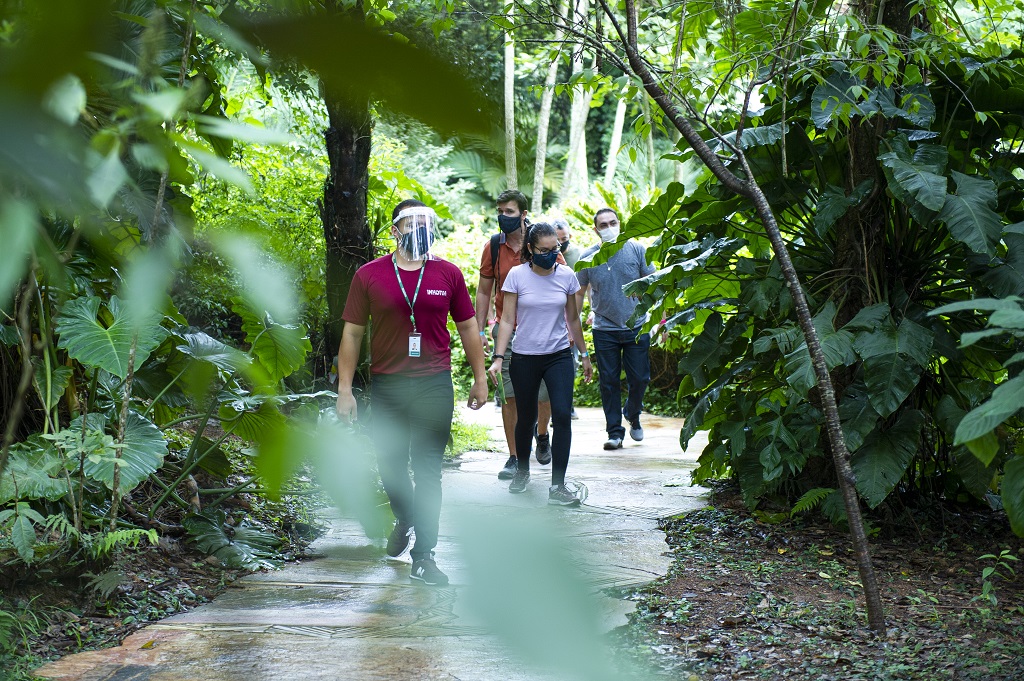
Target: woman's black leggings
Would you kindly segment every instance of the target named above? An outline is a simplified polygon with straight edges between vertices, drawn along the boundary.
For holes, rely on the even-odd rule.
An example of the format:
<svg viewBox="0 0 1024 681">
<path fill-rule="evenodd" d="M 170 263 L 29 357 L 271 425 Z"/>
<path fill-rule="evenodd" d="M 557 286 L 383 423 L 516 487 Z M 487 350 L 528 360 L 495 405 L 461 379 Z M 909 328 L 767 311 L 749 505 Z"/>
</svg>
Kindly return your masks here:
<svg viewBox="0 0 1024 681">
<path fill-rule="evenodd" d="M 534 431 L 538 416 L 538 394 L 541 381 L 546 383 L 551 405 L 553 432 L 551 444 L 552 456 L 552 485 L 563 485 L 568 462 L 571 442 L 571 419 L 572 397 L 575 373 L 570 348 L 555 353 L 540 355 L 511 354 L 509 373 L 514 388 L 517 417 L 515 428 L 515 438 L 519 470 L 529 470 Z"/>
</svg>

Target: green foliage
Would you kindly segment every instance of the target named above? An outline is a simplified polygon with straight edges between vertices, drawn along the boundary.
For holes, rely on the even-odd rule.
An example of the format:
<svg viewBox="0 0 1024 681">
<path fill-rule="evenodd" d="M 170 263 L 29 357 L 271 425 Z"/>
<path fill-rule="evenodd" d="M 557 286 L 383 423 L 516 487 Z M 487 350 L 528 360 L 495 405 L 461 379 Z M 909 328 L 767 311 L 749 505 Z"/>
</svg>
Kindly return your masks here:
<svg viewBox="0 0 1024 681">
<path fill-rule="evenodd" d="M 801 496 L 793 506 L 790 513 L 791 516 L 809 511 L 815 508 L 831 494 L 835 491 L 834 488 L 815 488 L 808 491 Z"/>
<path fill-rule="evenodd" d="M 155 530 L 144 530 L 136 528 L 112 531 L 94 535 L 85 535 L 90 538 L 86 543 L 86 547 L 90 555 L 95 559 L 107 558 L 116 548 L 127 547 L 137 548 L 142 539 L 147 539 L 150 545 L 156 545 L 158 541 L 158 536 Z"/>
<path fill-rule="evenodd" d="M 103 369 L 123 380 L 127 375 L 129 354 L 135 345 L 135 362 L 141 364 L 166 336 L 166 332 L 159 324 L 159 318 L 150 320 L 140 328 L 133 329 L 128 312 L 122 308 L 121 300 L 116 296 L 111 297 L 106 307 L 109 312 L 110 321 L 98 319 L 101 300 L 94 296 L 84 296 L 70 301 L 63 306 L 61 313 L 56 319 L 56 331 L 60 338 L 58 346 L 67 351 L 69 356 L 88 366 Z"/>
<path fill-rule="evenodd" d="M 457 409 L 452 422 L 452 428 L 450 440 L 444 454 L 446 460 L 455 460 L 464 453 L 470 451 L 486 451 L 490 449 L 491 442 L 489 433 L 490 429 L 487 425 L 467 422 L 460 414 Z M 487 404 L 481 408 L 486 409 L 491 405 Z"/>
<path fill-rule="evenodd" d="M 853 12 L 837 17 L 853 33 L 848 41 L 821 30 L 830 21 L 816 9 L 760 8 L 757 21 L 712 17 L 683 29 L 678 42 L 694 61 L 682 60 L 674 86 L 691 96 L 721 97 L 712 144 L 729 171 L 756 180 L 766 193 L 805 289 L 833 381 L 860 494 L 874 508 L 898 495 L 904 502 L 924 497 L 987 501 L 998 487 L 1015 529 L 1020 527 L 1017 461 L 1011 438 L 1018 426 L 1017 337 L 1008 342 L 994 327 L 1024 330 L 1024 316 L 1015 302 L 987 308 L 984 301 L 1024 295 L 1018 224 L 1024 217 L 1024 183 L 1019 172 L 1022 104 L 1014 93 L 1024 57 L 996 33 L 966 38 L 954 6 L 927 3 L 921 7 L 934 21 L 902 39 L 886 26 L 864 26 Z M 687 416 L 680 440 L 684 447 L 699 429 L 709 433 L 693 479 L 734 476 L 749 506 L 783 498 L 844 521 L 840 495 L 804 492 L 829 488 L 833 475 L 815 378 L 790 297 L 751 204 L 733 196 L 705 170 L 634 212 L 618 240 L 658 234 L 648 253 L 661 269 L 627 288 L 650 313 L 646 329 L 680 352 L 680 398 Z M 738 116 L 725 102 L 747 82 L 765 76 L 749 69 L 764 44 L 779 40 L 781 30 L 791 31 L 793 49 L 772 63 L 782 77 L 760 89 L 762 109 L 745 112 L 741 141 Z M 703 35 L 727 35 L 710 48 L 710 60 L 697 49 Z M 1018 16 L 1002 5 L 981 23 Z M 967 300 L 992 311 L 988 328 Z M 694 153 L 684 150 L 672 158 L 694 164 Z M 863 137 L 869 126 L 878 141 L 877 151 Z M 743 161 L 728 144 L 744 149 Z"/>
<path fill-rule="evenodd" d="M 199 550 L 215 557 L 228 567 L 254 570 L 274 567 L 278 564 L 273 559 L 274 549 L 281 543 L 276 537 L 253 526 L 244 520 L 236 526 L 226 525 L 224 512 L 218 512 L 213 514 L 199 515 L 188 518 L 184 523 L 190 539 Z"/>
<path fill-rule="evenodd" d="M 992 561 L 995 565 L 989 565 L 983 568 L 981 577 L 982 583 L 982 594 L 975 599 L 985 600 L 995 608 L 998 604 L 998 599 L 995 593 L 995 586 L 993 577 L 997 577 L 1005 581 L 1010 581 L 1016 578 L 1016 572 L 1011 564 L 1018 562 L 1018 558 L 1008 549 L 1002 549 L 998 555 L 992 554 L 986 554 L 979 557 L 978 561 Z"/>
</svg>

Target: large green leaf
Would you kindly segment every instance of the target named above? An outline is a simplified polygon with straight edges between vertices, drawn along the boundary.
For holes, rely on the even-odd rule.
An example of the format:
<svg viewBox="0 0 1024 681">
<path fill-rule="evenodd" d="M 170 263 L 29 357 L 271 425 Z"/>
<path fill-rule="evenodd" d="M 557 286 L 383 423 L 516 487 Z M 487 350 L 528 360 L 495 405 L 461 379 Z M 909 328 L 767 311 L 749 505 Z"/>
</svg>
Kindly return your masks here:
<svg viewBox="0 0 1024 681">
<path fill-rule="evenodd" d="M 973 311 L 977 310 L 986 311 L 993 311 L 1006 309 L 1013 310 L 1021 309 L 1019 303 L 1022 300 L 1016 296 L 1009 296 L 1004 298 L 979 298 L 951 303 L 939 307 L 929 312 L 929 316 L 940 315 L 945 315 L 953 312 L 964 311 Z"/>
<path fill-rule="evenodd" d="M 59 335 L 59 347 L 65 349 L 71 357 L 87 365 L 103 369 L 122 379 L 127 376 L 128 362 L 134 330 L 127 313 L 117 296 L 113 296 L 107 305 L 112 321 L 107 325 L 100 318 L 100 298 L 93 296 L 76 298 L 66 303 L 61 313 L 56 320 L 56 330 Z M 160 326 L 161 317 L 154 315 L 145 323 L 139 325 L 135 362 L 136 367 L 140 366 L 167 335 L 167 331 Z"/>
<path fill-rule="evenodd" d="M 1024 536 L 1024 456 L 1016 456 L 1005 464 L 1001 487 L 1001 498 L 1003 506 L 1007 513 L 1014 533 L 1020 536 Z"/>
<path fill-rule="evenodd" d="M 254 315 L 244 304 L 236 303 L 232 309 L 242 317 L 246 340 L 251 346 L 249 353 L 253 361 L 250 371 L 254 380 L 260 384 L 274 384 L 290 374 L 303 364 L 307 353 L 311 350 L 311 345 L 302 326 L 278 324 L 266 312 L 260 317 Z"/>
<path fill-rule="evenodd" d="M 967 491 L 977 499 L 984 500 L 996 471 L 994 466 L 986 466 L 981 460 L 965 447 L 957 447 L 952 458 L 953 470 Z"/>
<path fill-rule="evenodd" d="M 857 451 L 863 444 L 866 438 L 874 429 L 879 419 L 879 415 L 875 410 L 870 401 L 862 391 L 851 388 L 846 391 L 839 406 L 839 412 L 843 431 L 848 450 L 852 453 Z"/>
<path fill-rule="evenodd" d="M 858 185 L 848 197 L 843 188 L 832 185 L 827 186 L 818 201 L 815 213 L 815 231 L 821 236 L 827 233 L 831 228 L 850 208 L 859 204 L 870 192 L 874 183 L 874 180 L 866 180 Z"/>
<path fill-rule="evenodd" d="M 963 243 L 977 253 L 993 255 L 995 244 L 999 241 L 1002 228 L 1002 221 L 1000 216 L 995 210 L 997 199 L 996 187 L 991 181 L 969 176 L 953 170 L 952 175 L 957 186 L 957 192 L 947 196 L 938 217 L 945 224 L 954 238 Z"/>
<path fill-rule="evenodd" d="M 924 414 L 918 410 L 907 410 L 901 416 L 898 422 L 888 430 L 874 432 L 851 459 L 851 464 L 857 480 L 856 488 L 871 508 L 877 507 L 889 494 L 899 482 L 914 457 L 925 421 Z"/>
<path fill-rule="evenodd" d="M 62 498 L 69 491 L 64 476 L 62 459 L 58 452 L 48 443 L 37 438 L 31 438 L 27 442 L 12 444 L 9 453 L 8 465 L 0 478 L 0 505 L 19 499 L 23 500 L 46 499 L 52 501 Z"/>
<path fill-rule="evenodd" d="M 215 339 L 203 332 L 184 334 L 185 344 L 176 346 L 178 350 L 192 358 L 209 363 L 224 371 L 232 373 L 244 370 L 250 365 L 251 361 L 244 353 Z"/>
<path fill-rule="evenodd" d="M 40 363 L 36 368 L 33 378 L 33 383 L 36 390 L 47 410 L 52 409 L 58 404 L 73 374 L 73 368 L 61 365 L 54 367 L 48 373 L 44 364 Z"/>
<path fill-rule="evenodd" d="M 830 74 L 826 80 L 815 88 L 811 100 L 811 117 L 815 126 L 820 129 L 826 129 L 836 117 L 863 115 L 858 100 L 851 92 L 852 88 L 863 85 L 863 82 L 845 70 Z"/>
<path fill-rule="evenodd" d="M 680 183 L 673 182 L 669 184 L 664 193 L 653 202 L 634 214 L 630 218 L 622 231 L 625 238 L 645 236 L 660 235 L 673 220 L 679 207 L 679 203 L 685 193 L 685 187 Z"/>
<path fill-rule="evenodd" d="M 1024 235 L 1018 234 L 1003 234 L 1003 240 L 1006 245 L 1006 255 L 1000 262 L 982 275 L 982 280 L 991 290 L 994 295 L 1005 297 L 1010 296 L 1024 296 Z"/>
<path fill-rule="evenodd" d="M 109 489 L 113 489 L 113 482 L 115 465 L 120 467 L 120 492 L 126 495 L 150 475 L 161 467 L 167 451 L 167 444 L 160 430 L 151 422 L 135 412 L 130 410 L 127 418 L 124 442 L 118 462 L 113 453 L 87 457 L 85 465 L 85 472 L 87 476 L 102 483 Z M 81 428 L 81 417 L 72 423 L 71 428 Z M 89 427 L 97 427 L 102 422 L 93 422 L 91 413 Z"/>
<path fill-rule="evenodd" d="M 883 165 L 891 171 L 893 181 L 897 183 L 902 190 L 919 203 L 929 210 L 934 211 L 941 210 L 946 200 L 947 192 L 947 181 L 946 177 L 931 171 L 930 165 L 913 163 L 908 162 L 900 158 L 896 151 L 880 156 Z"/>
<path fill-rule="evenodd" d="M 870 331 L 863 331 L 858 334 L 854 343 L 854 348 L 859 356 L 865 360 L 882 355 L 900 354 L 910 358 L 920 367 L 926 367 L 929 363 L 933 339 L 931 331 L 905 318 L 897 328 L 890 322 L 883 323 L 877 328 Z"/>
<path fill-rule="evenodd" d="M 765 420 L 755 430 L 754 436 L 756 441 L 763 446 L 759 453 L 759 460 L 763 469 L 762 473 L 764 481 L 771 481 L 781 476 L 783 472 L 783 460 L 785 451 L 794 451 L 799 449 L 799 444 L 794 436 L 786 426 L 781 415 L 776 412 L 773 417 Z"/>
<path fill-rule="evenodd" d="M 883 417 L 890 415 L 896 411 L 917 385 L 920 379 L 920 368 L 907 361 L 897 353 L 881 355 L 872 355 L 864 360 L 863 369 L 864 380 L 872 407 Z"/>
<path fill-rule="evenodd" d="M 190 539 L 201 552 L 209 554 L 217 558 L 228 567 L 256 570 L 275 567 L 276 563 L 272 559 L 280 542 L 276 537 L 253 527 L 245 520 L 237 527 L 226 527 L 223 511 L 207 516 L 200 515 L 187 518 L 183 523 Z"/>
<path fill-rule="evenodd" d="M 274 404 L 268 401 L 263 402 L 253 408 L 242 401 L 236 401 L 221 405 L 218 416 L 222 421 L 222 427 L 244 440 L 251 442 L 261 442 L 274 436 L 277 431 L 284 427 L 286 419 Z"/>
<path fill-rule="evenodd" d="M 1024 406 L 1024 374 L 1008 380 L 999 385 L 993 392 L 991 398 L 968 413 L 960 422 L 956 430 L 955 444 L 963 444 L 989 434 L 998 426 Z M 992 460 L 983 461 L 987 466 Z"/>
<path fill-rule="evenodd" d="M 707 386 L 710 379 L 707 374 L 706 367 L 710 364 L 717 365 L 715 359 L 723 350 L 721 339 L 723 328 L 723 316 L 719 313 L 715 312 L 706 319 L 701 333 L 695 338 L 688 353 L 679 360 L 678 371 L 691 377 L 696 388 L 700 390 Z"/>
<path fill-rule="evenodd" d="M 17 514 L 11 529 L 11 539 L 17 551 L 20 558 L 27 563 L 31 562 L 34 557 L 34 549 L 37 539 L 37 535 L 30 519 L 24 514 Z"/>
<path fill-rule="evenodd" d="M 829 370 L 841 365 L 851 365 L 856 359 L 854 352 L 854 334 L 844 329 L 836 331 L 833 324 L 835 313 L 835 305 L 827 304 L 813 320 L 819 338 L 819 342 Z M 785 372 L 787 382 L 802 395 L 806 395 L 809 390 L 817 384 L 817 378 L 807 345 L 803 342 L 786 356 Z"/>
</svg>

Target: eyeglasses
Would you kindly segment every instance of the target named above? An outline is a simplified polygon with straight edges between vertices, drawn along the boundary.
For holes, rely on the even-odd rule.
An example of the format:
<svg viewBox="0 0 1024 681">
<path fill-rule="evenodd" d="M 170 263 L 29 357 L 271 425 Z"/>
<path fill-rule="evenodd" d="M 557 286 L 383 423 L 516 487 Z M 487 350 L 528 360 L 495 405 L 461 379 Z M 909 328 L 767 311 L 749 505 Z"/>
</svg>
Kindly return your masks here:
<svg viewBox="0 0 1024 681">
<path fill-rule="evenodd" d="M 560 249 L 556 247 L 551 249 L 535 249 L 532 251 L 534 255 L 542 255 L 540 256 L 551 254 L 559 251 Z"/>
</svg>

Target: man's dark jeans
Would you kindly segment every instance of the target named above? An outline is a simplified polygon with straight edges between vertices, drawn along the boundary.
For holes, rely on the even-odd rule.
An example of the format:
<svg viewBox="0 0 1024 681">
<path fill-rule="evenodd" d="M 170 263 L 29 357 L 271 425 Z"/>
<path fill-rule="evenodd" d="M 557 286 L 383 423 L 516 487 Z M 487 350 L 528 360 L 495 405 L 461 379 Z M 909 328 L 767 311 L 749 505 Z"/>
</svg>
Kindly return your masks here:
<svg viewBox="0 0 1024 681">
<path fill-rule="evenodd" d="M 624 438 L 625 432 L 622 422 L 623 414 L 630 423 L 639 419 L 646 388 L 650 381 L 650 363 L 649 359 L 650 335 L 645 333 L 637 337 L 635 330 L 610 331 L 594 329 L 592 333 L 599 378 L 600 393 L 606 420 L 606 428 L 609 438 Z M 626 375 L 628 392 L 625 409 L 621 406 L 621 388 L 620 375 L 624 368 Z"/>
<path fill-rule="evenodd" d="M 441 486 L 443 454 L 449 439 L 454 408 L 453 386 L 450 371 L 427 376 L 374 375 L 372 381 L 371 404 L 372 431 L 377 453 L 379 472 L 393 512 L 398 520 L 415 526 L 415 543 L 410 553 L 414 561 L 429 557 L 437 542 L 442 495 Z M 410 461 L 413 477 L 409 475 Z"/>
</svg>

